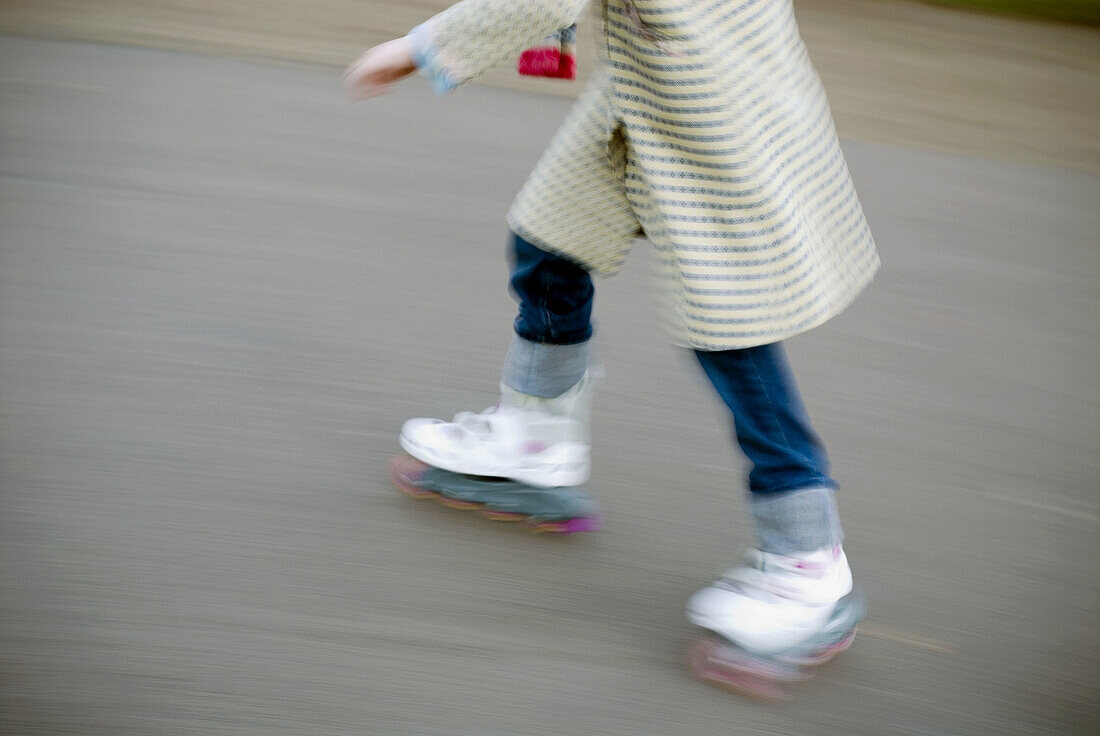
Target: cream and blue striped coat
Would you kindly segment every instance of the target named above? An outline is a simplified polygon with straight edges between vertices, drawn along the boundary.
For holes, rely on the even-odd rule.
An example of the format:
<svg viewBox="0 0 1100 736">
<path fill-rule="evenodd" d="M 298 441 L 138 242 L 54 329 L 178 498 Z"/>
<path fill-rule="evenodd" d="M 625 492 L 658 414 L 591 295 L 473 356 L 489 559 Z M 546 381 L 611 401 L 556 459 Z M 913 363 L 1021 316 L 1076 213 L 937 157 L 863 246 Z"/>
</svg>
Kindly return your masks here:
<svg viewBox="0 0 1100 736">
<path fill-rule="evenodd" d="M 656 248 L 668 273 L 676 332 L 688 346 L 706 350 L 741 348 L 778 341 L 818 325 L 844 309 L 871 280 L 879 260 L 838 142 L 824 91 L 798 32 L 789 0 L 603 0 L 603 62 L 517 197 L 507 217 L 512 230 L 535 244 L 573 259 L 604 276 L 618 271 L 635 237 L 644 235 Z M 442 91 L 480 75 L 577 18 L 587 0 L 464 0 L 417 29 L 422 67 Z"/>
</svg>

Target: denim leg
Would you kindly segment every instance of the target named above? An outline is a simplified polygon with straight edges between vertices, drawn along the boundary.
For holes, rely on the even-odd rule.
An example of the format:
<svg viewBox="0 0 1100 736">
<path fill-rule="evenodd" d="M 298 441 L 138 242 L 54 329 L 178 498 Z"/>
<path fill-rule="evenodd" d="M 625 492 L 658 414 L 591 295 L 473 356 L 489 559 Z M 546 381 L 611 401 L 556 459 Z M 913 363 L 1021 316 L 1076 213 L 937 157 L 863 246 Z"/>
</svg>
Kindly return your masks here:
<svg viewBox="0 0 1100 736">
<path fill-rule="evenodd" d="M 812 428 L 780 343 L 744 349 L 695 353 L 708 377 L 733 415 L 735 435 L 740 447 L 752 465 L 749 475 L 749 490 L 753 493 L 772 493 L 816 486 L 837 487 L 830 475 L 826 450 Z"/>
<path fill-rule="evenodd" d="M 515 331 L 518 336 L 531 342 L 559 345 L 573 344 L 587 341 L 592 335 L 591 317 L 594 292 L 591 276 L 583 268 L 568 260 L 545 251 L 513 234 L 511 288 L 519 303 L 519 311 L 514 324 Z"/>
<path fill-rule="evenodd" d="M 842 535 L 834 497 L 837 484 L 829 474 L 829 464 L 825 448 L 813 429 L 780 343 L 738 350 L 695 353 L 706 374 L 732 413 L 736 440 L 751 464 L 749 475 L 752 514 L 765 551 L 783 554 L 809 551 L 840 544 Z"/>
<path fill-rule="evenodd" d="M 514 325 L 516 335 L 506 357 L 503 373 L 503 382 L 516 391 L 545 398 L 558 396 L 579 381 L 587 368 L 589 340 L 592 334 L 591 315 L 595 289 L 590 274 L 575 263 L 545 251 L 513 234 L 510 286 L 520 306 Z"/>
</svg>

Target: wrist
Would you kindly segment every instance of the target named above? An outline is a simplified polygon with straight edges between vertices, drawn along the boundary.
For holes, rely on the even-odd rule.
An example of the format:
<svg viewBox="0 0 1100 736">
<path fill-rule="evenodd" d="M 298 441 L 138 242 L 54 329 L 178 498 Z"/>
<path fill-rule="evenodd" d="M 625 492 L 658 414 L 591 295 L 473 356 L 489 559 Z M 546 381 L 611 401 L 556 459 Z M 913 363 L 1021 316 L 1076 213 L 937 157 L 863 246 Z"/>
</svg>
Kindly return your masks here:
<svg viewBox="0 0 1100 736">
<path fill-rule="evenodd" d="M 439 50 L 432 41 L 429 23 L 424 23 L 414 28 L 403 38 L 407 42 L 413 64 L 418 71 L 429 80 L 433 89 L 437 94 L 442 96 L 457 86 L 458 82 L 454 77 L 445 67 L 439 57 Z"/>
</svg>

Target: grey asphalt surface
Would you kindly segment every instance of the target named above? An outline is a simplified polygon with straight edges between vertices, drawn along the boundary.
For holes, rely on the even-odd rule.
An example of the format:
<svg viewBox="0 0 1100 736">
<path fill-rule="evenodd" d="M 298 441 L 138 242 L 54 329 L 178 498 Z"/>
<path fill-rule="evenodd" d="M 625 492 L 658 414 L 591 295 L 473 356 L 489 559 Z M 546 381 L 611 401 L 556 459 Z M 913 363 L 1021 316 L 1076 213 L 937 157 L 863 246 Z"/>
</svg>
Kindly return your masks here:
<svg viewBox="0 0 1100 736">
<path fill-rule="evenodd" d="M 359 107 L 346 102 L 335 69 L 270 65 L 151 50 L 0 38 L 0 732 L 7 734 L 1014 734 L 1100 733 L 1100 583 L 1098 579 L 1100 363 L 1100 181 L 1089 174 L 845 142 L 848 158 L 885 262 L 875 285 L 843 317 L 790 343 L 791 358 L 839 479 L 850 560 L 871 607 L 860 639 L 782 706 L 759 705 L 691 680 L 681 662 L 691 632 L 682 603 L 752 541 L 726 418 L 690 358 L 657 331 L 647 245 L 640 243 L 623 275 L 598 284 L 599 343 L 609 376 L 597 401 L 594 491 L 605 510 L 605 531 L 565 538 L 540 536 L 397 494 L 385 477 L 401 421 L 491 405 L 510 330 L 502 214 L 570 103 L 526 93 L 472 87 L 438 101 L 420 81 Z"/>
</svg>

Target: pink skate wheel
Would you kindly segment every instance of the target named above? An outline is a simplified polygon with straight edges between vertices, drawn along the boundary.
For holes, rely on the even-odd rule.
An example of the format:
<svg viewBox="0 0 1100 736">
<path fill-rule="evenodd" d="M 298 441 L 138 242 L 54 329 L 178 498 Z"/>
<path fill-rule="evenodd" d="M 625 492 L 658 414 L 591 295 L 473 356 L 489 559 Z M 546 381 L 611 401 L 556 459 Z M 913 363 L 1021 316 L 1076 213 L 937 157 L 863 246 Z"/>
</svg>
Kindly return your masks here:
<svg viewBox="0 0 1100 736">
<path fill-rule="evenodd" d="M 780 685 L 780 681 L 769 675 L 774 673 L 754 669 L 747 663 L 731 659 L 723 650 L 723 645 L 710 636 L 706 636 L 696 641 L 688 651 L 688 667 L 696 677 L 702 681 L 759 701 L 773 703 L 786 700 L 787 694 Z"/>
<path fill-rule="evenodd" d="M 407 455 L 399 455 L 392 458 L 389 464 L 389 473 L 391 480 L 399 490 L 415 498 L 427 498 L 437 496 L 435 492 L 423 489 L 418 486 L 417 482 L 429 466 Z"/>
</svg>

